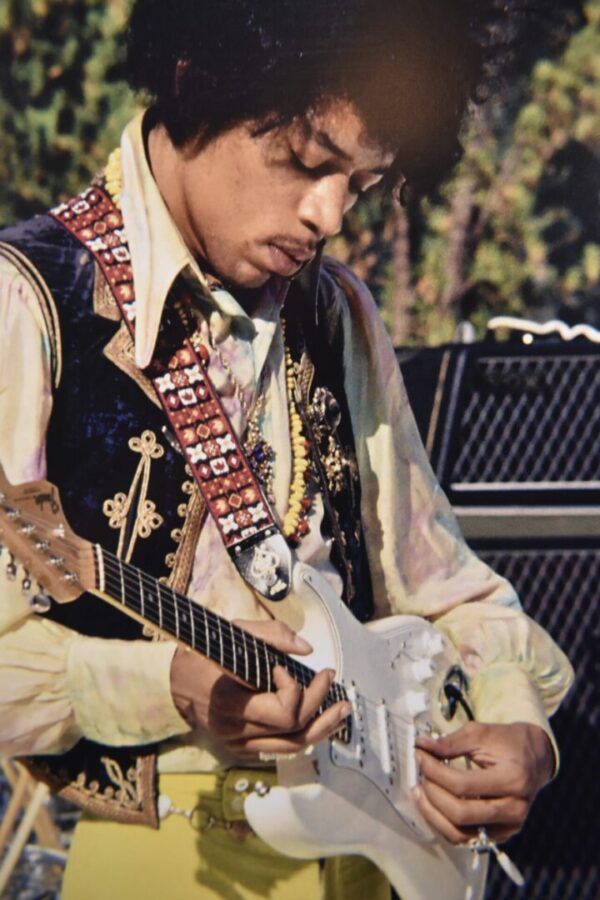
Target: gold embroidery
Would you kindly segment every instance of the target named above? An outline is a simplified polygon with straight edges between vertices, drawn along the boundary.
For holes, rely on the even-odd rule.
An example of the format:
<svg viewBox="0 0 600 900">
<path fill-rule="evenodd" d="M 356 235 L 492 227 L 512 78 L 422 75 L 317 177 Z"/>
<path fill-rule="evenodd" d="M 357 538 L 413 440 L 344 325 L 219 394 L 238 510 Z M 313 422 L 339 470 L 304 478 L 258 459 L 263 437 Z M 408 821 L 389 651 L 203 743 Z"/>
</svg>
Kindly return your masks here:
<svg viewBox="0 0 600 900">
<path fill-rule="evenodd" d="M 184 521 L 181 528 L 172 529 L 171 536 L 178 545 L 176 552 L 167 556 L 165 563 L 171 571 L 166 583 L 173 589 L 183 593 L 187 589 L 192 569 L 199 535 L 206 516 L 206 506 L 197 487 L 193 482 L 185 481 L 182 485 L 182 490 L 188 497 L 187 503 L 180 503 L 177 508 L 177 513 Z"/>
<path fill-rule="evenodd" d="M 119 321 L 121 317 L 120 311 L 111 289 L 97 261 L 95 261 L 95 270 L 93 300 L 93 309 L 95 314 L 112 321 Z"/>
<path fill-rule="evenodd" d="M 99 800 L 108 807 L 115 807 L 123 809 L 138 809 L 140 805 L 137 793 L 137 783 L 136 770 L 132 768 L 128 769 L 125 775 L 117 762 L 106 757 L 101 757 L 101 761 L 106 769 L 108 776 L 117 789 L 109 784 L 101 791 L 99 782 L 95 780 L 86 783 L 85 773 L 81 772 L 72 784 L 74 788 L 90 799 Z"/>
<path fill-rule="evenodd" d="M 156 510 L 156 504 L 147 497 L 150 475 L 151 461 L 161 458 L 164 454 L 164 449 L 158 442 L 154 433 L 146 429 L 140 438 L 136 437 L 130 439 L 128 445 L 131 450 L 140 454 L 141 458 L 128 494 L 119 491 L 112 499 L 105 500 L 102 508 L 109 521 L 109 527 L 120 530 L 117 556 L 128 563 L 131 559 L 137 538 L 148 538 L 152 532 L 163 524 L 164 519 Z M 131 524 L 131 513 L 135 506 L 135 521 Z"/>
<path fill-rule="evenodd" d="M 133 341 L 126 325 L 123 321 L 120 327 L 105 347 L 103 353 L 110 361 L 129 377 L 141 388 L 152 403 L 160 408 L 160 403 L 151 382 L 135 364 Z"/>
</svg>

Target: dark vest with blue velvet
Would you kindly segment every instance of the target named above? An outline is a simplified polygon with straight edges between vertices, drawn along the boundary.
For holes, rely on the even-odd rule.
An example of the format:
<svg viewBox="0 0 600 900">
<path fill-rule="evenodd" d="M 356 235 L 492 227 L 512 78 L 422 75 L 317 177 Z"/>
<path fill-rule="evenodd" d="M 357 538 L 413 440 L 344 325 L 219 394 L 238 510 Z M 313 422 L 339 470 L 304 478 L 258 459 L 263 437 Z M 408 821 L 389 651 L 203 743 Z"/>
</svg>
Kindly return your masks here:
<svg viewBox="0 0 600 900">
<path fill-rule="evenodd" d="M 152 396 L 152 386 L 132 363 L 131 344 L 105 280 L 93 257 L 76 238 L 50 216 L 41 216 L 0 233 L 5 251 L 55 305 L 61 339 L 55 341 L 56 363 L 63 371 L 55 391 L 47 441 L 48 480 L 58 487 L 67 519 L 76 533 L 128 558 L 140 568 L 185 592 L 204 511 L 198 492 L 186 474 L 184 460 L 161 435 L 166 417 Z M 298 279 L 291 287 L 286 304 L 287 332 L 304 386 L 301 413 L 312 442 L 325 500 L 326 520 L 323 527 L 334 537 L 332 558 L 344 581 L 344 597 L 357 617 L 364 621 L 372 614 L 370 578 L 360 522 L 360 487 L 353 459 L 354 444 L 343 384 L 341 323 L 330 276 L 325 271 L 319 284 Z M 122 820 L 156 825 L 154 777 L 155 747 L 114 748 L 83 740 L 63 756 L 36 757 L 31 768 L 65 796 L 99 814 Z M 86 635 L 139 640 L 142 626 L 99 599 L 87 594 L 71 604 L 52 604 L 49 617 Z M 330 435 L 334 437 L 338 455 L 332 463 Z"/>
</svg>

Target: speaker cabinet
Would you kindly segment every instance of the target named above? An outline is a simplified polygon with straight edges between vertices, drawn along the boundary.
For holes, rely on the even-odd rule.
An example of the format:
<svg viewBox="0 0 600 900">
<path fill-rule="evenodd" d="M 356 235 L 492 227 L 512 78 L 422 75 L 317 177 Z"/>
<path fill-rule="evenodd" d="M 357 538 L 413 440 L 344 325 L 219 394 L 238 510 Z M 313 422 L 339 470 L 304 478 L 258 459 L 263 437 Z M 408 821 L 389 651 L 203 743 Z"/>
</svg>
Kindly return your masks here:
<svg viewBox="0 0 600 900">
<path fill-rule="evenodd" d="M 488 564 L 513 583 L 528 614 L 546 628 L 567 653 L 576 671 L 575 685 L 552 722 L 561 753 L 561 768 L 555 781 L 539 795 L 522 832 L 505 846 L 527 878 L 527 886 L 519 891 L 492 862 L 486 900 L 600 900 L 600 777 L 597 770 L 600 740 L 600 345 L 587 340 L 540 342 L 527 347 L 521 343 L 498 344 L 493 341 L 400 353 L 399 358 L 411 402 L 437 477 L 452 502 L 468 542 Z"/>
</svg>

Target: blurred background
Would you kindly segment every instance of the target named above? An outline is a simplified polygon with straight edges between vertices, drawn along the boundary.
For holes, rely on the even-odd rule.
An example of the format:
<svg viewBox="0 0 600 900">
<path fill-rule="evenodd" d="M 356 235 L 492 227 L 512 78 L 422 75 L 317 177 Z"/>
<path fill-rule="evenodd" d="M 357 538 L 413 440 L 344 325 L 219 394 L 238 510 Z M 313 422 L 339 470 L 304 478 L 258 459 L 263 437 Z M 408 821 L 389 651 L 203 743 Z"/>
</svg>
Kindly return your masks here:
<svg viewBox="0 0 600 900">
<path fill-rule="evenodd" d="M 342 236 L 332 243 L 329 250 L 350 263 L 372 288 L 396 345 L 435 344 L 452 339 L 458 321 L 471 321 L 480 336 L 490 316 L 506 313 L 544 321 L 557 316 L 570 323 L 600 323 L 600 0 L 547 0 L 529 4 L 538 11 L 508 68 L 508 76 L 494 85 L 489 99 L 478 106 L 464 135 L 465 156 L 452 176 L 424 203 L 410 199 L 404 208 L 375 196 L 351 213 Z M 123 76 L 124 29 L 131 0 L 2 0 L 0 7 L 0 224 L 5 224 L 41 211 L 82 189 L 119 140 L 121 129 L 136 107 Z"/>
</svg>

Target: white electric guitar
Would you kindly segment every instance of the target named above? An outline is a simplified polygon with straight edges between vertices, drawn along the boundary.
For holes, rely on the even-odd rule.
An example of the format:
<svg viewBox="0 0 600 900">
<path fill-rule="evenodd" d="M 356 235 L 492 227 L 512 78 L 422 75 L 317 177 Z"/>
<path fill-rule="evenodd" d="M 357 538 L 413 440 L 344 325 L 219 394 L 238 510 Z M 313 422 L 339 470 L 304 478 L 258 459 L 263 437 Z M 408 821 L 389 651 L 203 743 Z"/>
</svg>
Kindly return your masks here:
<svg viewBox="0 0 600 900">
<path fill-rule="evenodd" d="M 250 794 L 245 803 L 246 817 L 257 834 L 279 852 L 300 859 L 359 853 L 369 858 L 386 874 L 402 900 L 477 900 L 483 896 L 488 855 L 452 846 L 431 830 L 411 800 L 410 789 L 418 782 L 414 748 L 416 734 L 443 733 L 463 723 L 460 710 L 454 718 L 455 693 L 463 688 L 456 653 L 441 633 L 420 617 L 396 616 L 363 627 L 321 577 L 307 565 L 295 564 L 293 593 L 282 602 L 268 604 L 275 617 L 286 622 L 315 648 L 310 656 L 298 658 L 283 653 L 180 594 L 99 546 L 75 536 L 66 522 L 56 488 L 46 481 L 10 486 L 0 468 L 0 543 L 9 550 L 8 572 L 15 575 L 17 558 L 26 570 L 26 589 L 32 575 L 57 602 L 73 601 L 87 590 L 128 614 L 218 663 L 223 669 L 253 690 L 272 691 L 272 669 L 282 664 L 303 687 L 309 685 L 316 671 L 328 666 L 337 674 L 322 708 L 347 698 L 354 709 L 335 736 L 289 758 L 277 759 L 278 786 Z"/>
</svg>

